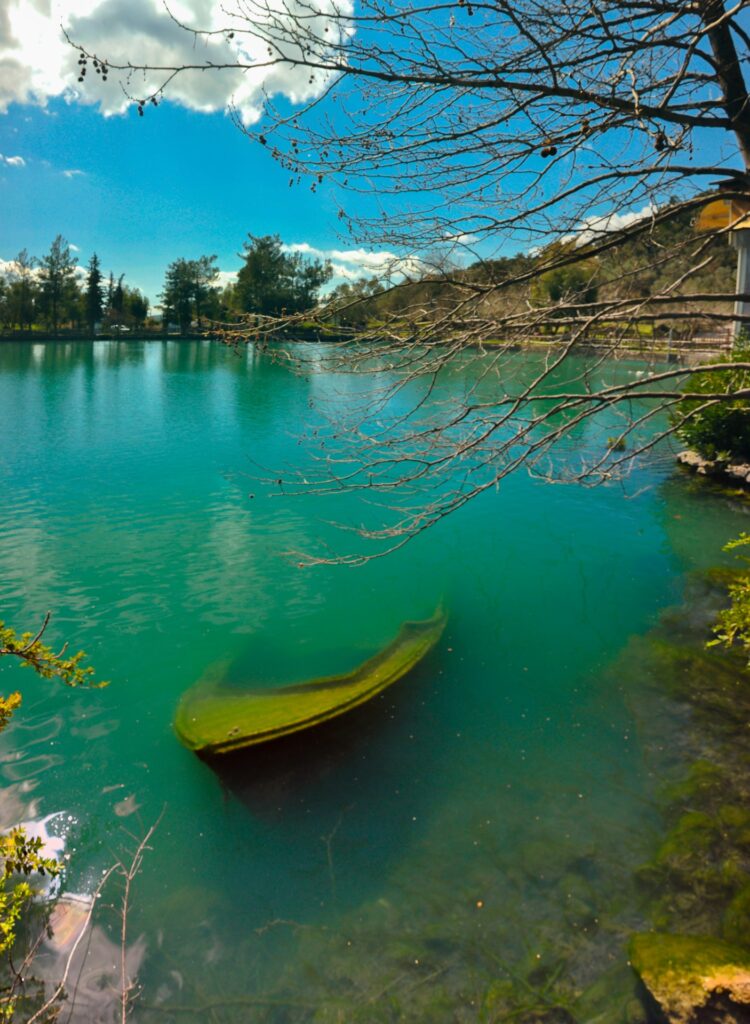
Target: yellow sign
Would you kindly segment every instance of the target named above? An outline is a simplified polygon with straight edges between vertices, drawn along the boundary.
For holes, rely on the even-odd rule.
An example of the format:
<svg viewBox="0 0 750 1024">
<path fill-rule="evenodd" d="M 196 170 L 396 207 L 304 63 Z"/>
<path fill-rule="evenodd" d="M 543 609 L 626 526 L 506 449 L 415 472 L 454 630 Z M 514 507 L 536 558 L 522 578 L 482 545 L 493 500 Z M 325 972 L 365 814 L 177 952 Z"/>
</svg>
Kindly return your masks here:
<svg viewBox="0 0 750 1024">
<path fill-rule="evenodd" d="M 750 204 L 750 200 L 724 199 L 716 199 L 709 202 L 701 210 L 695 222 L 696 231 L 712 231 L 725 229 L 731 226 L 731 230 L 739 230 L 750 229 Z"/>
</svg>

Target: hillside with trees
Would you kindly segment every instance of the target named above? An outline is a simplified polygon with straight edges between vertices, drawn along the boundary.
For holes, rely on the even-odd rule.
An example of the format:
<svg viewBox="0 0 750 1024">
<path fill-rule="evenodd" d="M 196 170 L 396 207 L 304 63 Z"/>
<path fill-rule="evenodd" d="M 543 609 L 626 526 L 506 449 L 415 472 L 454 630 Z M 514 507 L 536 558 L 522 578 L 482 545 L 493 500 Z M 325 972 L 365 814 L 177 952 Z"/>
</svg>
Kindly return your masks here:
<svg viewBox="0 0 750 1024">
<path fill-rule="evenodd" d="M 583 236 L 556 240 L 536 254 L 520 253 L 512 257 L 476 261 L 466 268 L 433 269 L 426 265 L 423 277 L 386 288 L 374 278 L 340 285 L 329 294 L 325 312 L 337 325 L 356 329 L 392 320 L 419 323 L 448 316 L 461 303 L 465 309 L 463 324 L 471 320 L 488 327 L 493 321 L 506 320 L 510 337 L 515 310 L 524 317 L 536 307 L 544 310 L 546 320 L 554 320 L 556 305 L 563 321 L 576 317 L 597 301 L 614 302 L 637 299 L 665 293 L 675 279 L 684 281 L 685 294 L 726 295 L 733 289 L 737 255 L 725 236 L 707 239 L 700 265 L 694 266 L 693 249 L 697 240 L 691 211 L 681 210 L 672 218 L 656 221 L 639 235 L 623 239 L 614 235 L 612 248 L 593 247 Z M 712 330 L 711 313 L 731 311 L 731 300 L 707 301 L 699 317 L 687 297 L 683 301 L 670 304 L 668 316 L 647 320 L 679 335 Z M 591 329 L 606 331 L 606 320 Z M 538 330 L 543 333 L 551 324 L 540 324 Z"/>
</svg>

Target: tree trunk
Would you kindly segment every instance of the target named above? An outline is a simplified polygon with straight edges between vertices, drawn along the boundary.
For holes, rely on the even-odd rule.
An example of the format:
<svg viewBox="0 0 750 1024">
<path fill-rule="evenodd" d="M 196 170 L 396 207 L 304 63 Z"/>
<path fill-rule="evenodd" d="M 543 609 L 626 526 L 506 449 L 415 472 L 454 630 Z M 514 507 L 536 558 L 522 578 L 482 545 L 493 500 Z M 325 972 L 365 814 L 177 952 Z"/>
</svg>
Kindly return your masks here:
<svg viewBox="0 0 750 1024">
<path fill-rule="evenodd" d="M 701 5 L 701 16 L 715 61 L 717 81 L 722 93 L 723 105 L 737 139 L 746 171 L 750 171 L 750 100 L 731 29 L 726 16 L 724 0 L 705 0 Z"/>
</svg>

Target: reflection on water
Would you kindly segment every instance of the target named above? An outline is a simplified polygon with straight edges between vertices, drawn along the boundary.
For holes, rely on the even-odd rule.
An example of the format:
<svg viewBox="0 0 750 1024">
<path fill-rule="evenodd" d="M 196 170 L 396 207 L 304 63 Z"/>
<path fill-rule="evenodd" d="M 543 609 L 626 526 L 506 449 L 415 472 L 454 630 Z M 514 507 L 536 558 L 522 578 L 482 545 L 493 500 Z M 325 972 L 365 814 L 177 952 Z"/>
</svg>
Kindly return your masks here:
<svg viewBox="0 0 750 1024">
<path fill-rule="evenodd" d="M 63 809 L 78 820 L 64 886 L 71 892 L 90 893 L 122 842 L 122 828 L 139 837 L 165 811 L 136 885 L 131 924 L 143 994 L 134 1007 L 135 1020 L 492 1021 L 511 1004 L 518 1020 L 595 1020 L 597 994 L 582 1011 L 580 994 L 604 975 L 626 1014 L 633 982 L 621 969 L 624 938 L 641 920 L 627 878 L 648 853 L 660 823 L 635 724 L 620 685 L 604 672 L 631 635 L 644 632 L 676 597 L 696 551 L 713 563 L 723 542 L 742 528 L 742 514 L 721 504 L 687 501 L 680 486 L 663 487 L 664 461 L 638 471 L 627 499 L 619 488 L 549 487 L 520 474 L 389 558 L 355 569 L 302 567 L 288 553 L 352 545 L 330 523 L 358 524 L 376 514 L 371 505 L 345 493 L 292 499 L 256 478 L 258 466 L 305 470 L 314 454 L 296 435 L 324 423 L 318 402 L 362 397 L 366 385 L 351 378 L 291 373 L 258 353 L 235 354 L 208 342 L 0 345 L 0 437 L 13 439 L 0 449 L 0 608 L 8 623 L 30 629 L 52 608 L 49 642 L 84 646 L 108 689 L 73 692 L 2 665 L 2 688 L 23 687 L 24 707 L 2 738 L 3 824 Z M 428 662 L 375 701 L 317 731 L 207 765 L 181 747 L 171 729 L 180 693 L 223 663 L 239 678 L 283 682 L 348 671 L 391 639 L 403 621 L 428 617 L 443 594 L 452 610 L 446 633 Z M 464 391 L 477 369 L 468 364 L 442 386 Z M 608 375 L 635 373 L 637 366 L 620 363 Z"/>
</svg>

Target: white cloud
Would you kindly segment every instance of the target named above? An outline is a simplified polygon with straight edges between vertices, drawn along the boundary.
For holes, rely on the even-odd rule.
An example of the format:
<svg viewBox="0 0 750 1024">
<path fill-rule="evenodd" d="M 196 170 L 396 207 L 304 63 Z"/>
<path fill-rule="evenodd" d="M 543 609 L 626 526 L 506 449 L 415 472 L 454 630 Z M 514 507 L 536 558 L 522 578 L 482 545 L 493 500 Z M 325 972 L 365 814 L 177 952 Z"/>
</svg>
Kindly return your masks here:
<svg viewBox="0 0 750 1024">
<path fill-rule="evenodd" d="M 15 259 L 7 260 L 0 258 L 0 279 L 7 281 L 13 281 L 19 279 L 21 268 Z M 30 271 L 31 277 L 36 279 L 39 275 L 39 268 L 35 266 Z"/>
<path fill-rule="evenodd" d="M 13 259 L 7 260 L 0 257 L 0 278 L 11 280 L 15 279 L 19 274 L 21 269 L 17 261 Z M 74 277 L 79 284 L 84 284 L 88 272 L 84 266 L 76 265 L 74 269 Z M 32 277 L 38 279 L 40 274 L 40 268 L 37 264 L 30 271 Z M 71 243 L 69 245 L 70 250 L 75 253 L 80 251 L 79 247 Z"/>
<path fill-rule="evenodd" d="M 241 63 L 250 67 L 213 73 L 187 72 L 176 77 L 169 86 L 168 99 L 196 111 L 213 112 L 234 105 L 246 123 L 253 123 L 259 116 L 263 93 L 284 95 L 295 104 L 319 96 L 326 84 L 325 74 L 280 64 L 265 68 L 261 66 L 267 56 L 260 19 L 253 18 L 250 32 L 242 32 L 246 22 L 222 11 L 222 0 L 181 0 L 174 11 L 188 26 L 215 32 L 207 41 L 180 28 L 167 12 L 162 0 L 5 0 L 0 6 L 0 114 L 13 102 L 44 105 L 50 97 L 63 96 L 69 101 L 97 105 L 105 116 L 122 112 L 130 103 L 113 71 L 105 84 L 90 64 L 83 81 L 79 82 L 78 54 L 64 39 L 63 26 L 74 40 L 112 63 L 135 62 L 173 67 L 208 60 L 215 64 Z M 307 27 L 317 30 L 321 38 L 333 38 L 341 22 L 325 16 L 335 8 L 345 14 L 351 11 L 352 0 L 313 0 L 319 14 L 311 17 L 306 0 L 288 0 L 282 10 L 303 12 Z M 121 80 L 127 94 L 145 98 L 160 87 L 164 77 L 150 73 Z"/>
<path fill-rule="evenodd" d="M 458 246 L 468 247 L 473 245 L 479 241 L 479 236 L 472 233 L 458 233 L 456 234 L 447 234 L 443 237 L 443 241 L 452 243 Z"/>
<path fill-rule="evenodd" d="M 563 237 L 562 242 L 575 240 L 577 246 L 583 245 L 600 238 L 604 235 L 612 232 L 621 230 L 630 225 L 654 216 L 657 208 L 649 204 L 640 210 L 621 214 L 613 212 L 605 215 L 593 216 L 583 221 L 575 231 Z"/>
<path fill-rule="evenodd" d="M 220 270 L 215 283 L 218 287 L 223 288 L 230 284 L 234 284 L 237 279 L 237 271 L 230 271 Z"/>
<path fill-rule="evenodd" d="M 19 268 L 17 262 L 14 260 L 5 260 L 0 258 L 0 277 L 4 278 L 16 274 Z"/>
<path fill-rule="evenodd" d="M 26 167 L 26 162 L 24 158 L 20 156 L 5 156 L 0 153 L 0 163 L 13 167 Z"/>
<path fill-rule="evenodd" d="M 82 176 L 86 173 L 79 169 L 67 169 L 62 171 L 62 175 L 68 179 L 72 179 L 78 176 Z"/>
<path fill-rule="evenodd" d="M 361 248 L 344 250 L 338 249 L 319 249 L 304 242 L 285 245 L 284 249 L 289 252 L 295 252 L 309 257 L 331 261 L 334 272 L 333 285 L 345 281 L 374 276 L 380 279 L 390 279 L 396 282 L 408 277 L 420 277 L 429 269 L 423 261 L 413 256 L 401 256 L 387 250 L 371 251 Z"/>
</svg>

